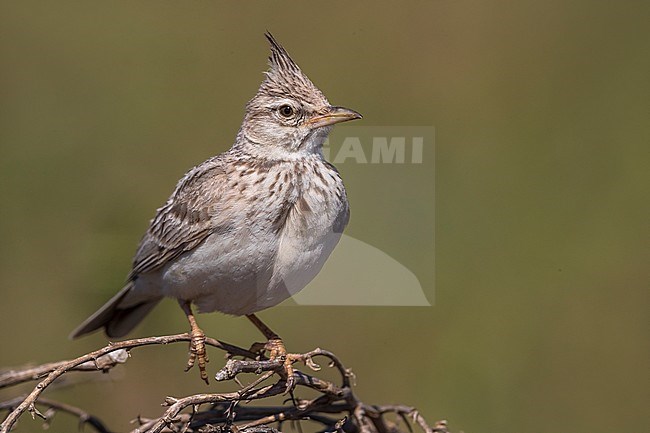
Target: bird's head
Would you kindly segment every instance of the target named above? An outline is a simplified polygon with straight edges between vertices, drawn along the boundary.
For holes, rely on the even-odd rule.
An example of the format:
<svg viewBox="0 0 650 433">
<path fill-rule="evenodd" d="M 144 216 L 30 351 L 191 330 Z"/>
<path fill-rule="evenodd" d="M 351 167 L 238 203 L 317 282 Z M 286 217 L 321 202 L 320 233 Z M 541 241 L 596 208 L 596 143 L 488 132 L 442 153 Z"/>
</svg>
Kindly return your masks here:
<svg viewBox="0 0 650 433">
<path fill-rule="evenodd" d="M 292 59 L 287 52 L 274 38 L 270 33 L 264 34 L 270 43 L 271 53 L 269 60 L 270 68 L 266 73 L 266 77 L 255 96 L 250 100 L 246 107 L 246 114 L 240 132 L 247 143 L 268 155 L 276 155 L 281 158 L 290 154 L 319 152 L 332 126 L 337 123 L 362 118 L 360 114 L 353 110 L 331 105 L 323 94 L 309 79 Z"/>
</svg>

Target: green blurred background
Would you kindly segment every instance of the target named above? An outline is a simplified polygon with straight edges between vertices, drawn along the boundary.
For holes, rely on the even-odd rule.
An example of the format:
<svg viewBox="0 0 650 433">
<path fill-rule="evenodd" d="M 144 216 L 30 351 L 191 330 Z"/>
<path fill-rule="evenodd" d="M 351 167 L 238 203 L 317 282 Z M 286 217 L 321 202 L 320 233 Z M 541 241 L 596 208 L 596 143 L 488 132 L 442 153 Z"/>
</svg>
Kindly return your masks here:
<svg viewBox="0 0 650 433">
<path fill-rule="evenodd" d="M 419 277 L 433 307 L 279 307 L 260 314 L 284 337 L 291 350 L 302 351 L 317 345 L 335 351 L 358 375 L 358 395 L 366 402 L 413 404 L 431 421 L 446 417 L 456 432 L 639 432 L 649 430 L 648 251 L 649 36 L 648 2 L 580 1 L 449 2 L 254 2 L 106 2 L 0 2 L 0 366 L 13 366 L 74 357 L 106 343 L 101 334 L 70 343 L 68 332 L 121 286 L 137 242 L 153 214 L 185 170 L 231 145 L 247 101 L 258 87 L 269 51 L 262 32 L 270 29 L 332 102 L 361 111 L 366 125 L 435 125 L 435 223 L 433 217 L 433 168 L 410 172 L 408 167 L 341 165 L 354 212 L 347 234 L 376 246 L 409 266 Z M 126 366 L 89 383 L 79 376 L 48 396 L 84 407 L 120 431 L 129 429 L 129 418 L 159 415 L 164 396 L 205 392 L 196 372 L 182 374 L 186 346 L 139 349 Z M 208 334 L 245 346 L 260 338 L 246 320 L 213 314 L 199 317 Z M 165 302 L 134 333 L 139 336 L 186 331 L 186 321 L 174 302 Z M 435 278 L 430 251 L 414 235 L 436 225 Z M 75 422 L 59 414 L 52 431 L 75 429 Z M 211 350 L 210 374 L 223 363 L 219 353 Z M 21 431 L 36 431 L 38 424 L 24 416 Z"/>
</svg>

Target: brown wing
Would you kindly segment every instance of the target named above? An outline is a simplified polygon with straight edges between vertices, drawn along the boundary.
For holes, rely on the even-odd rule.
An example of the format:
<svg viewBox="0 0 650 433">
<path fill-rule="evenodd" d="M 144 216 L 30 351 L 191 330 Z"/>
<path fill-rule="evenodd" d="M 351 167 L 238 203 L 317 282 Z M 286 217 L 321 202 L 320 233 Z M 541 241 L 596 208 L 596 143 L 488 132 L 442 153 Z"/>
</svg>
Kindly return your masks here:
<svg viewBox="0 0 650 433">
<path fill-rule="evenodd" d="M 148 230 L 141 241 L 133 261 L 133 268 L 128 278 L 132 280 L 139 274 L 154 271 L 180 255 L 195 248 L 210 234 L 219 228 L 220 224 L 215 222 L 215 211 L 219 206 L 225 187 L 226 174 L 222 154 L 210 159 L 189 171 L 179 182 L 174 192 L 163 207 L 159 208 L 155 217 L 152 221 Z"/>
</svg>

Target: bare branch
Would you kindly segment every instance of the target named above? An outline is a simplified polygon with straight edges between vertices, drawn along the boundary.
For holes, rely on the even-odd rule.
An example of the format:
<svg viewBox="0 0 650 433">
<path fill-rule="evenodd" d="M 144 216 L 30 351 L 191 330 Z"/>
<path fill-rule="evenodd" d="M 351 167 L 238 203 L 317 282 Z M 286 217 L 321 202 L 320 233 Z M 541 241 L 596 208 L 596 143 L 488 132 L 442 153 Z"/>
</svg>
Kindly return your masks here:
<svg viewBox="0 0 650 433">
<path fill-rule="evenodd" d="M 320 424 L 324 432 L 341 433 L 407 433 L 398 426 L 403 423 L 411 433 L 411 423 L 421 428 L 424 433 L 448 433 L 446 421 L 440 421 L 431 428 L 415 408 L 401 405 L 368 405 L 361 402 L 352 391 L 354 376 L 333 353 L 319 348 L 303 354 L 286 355 L 293 362 L 302 362 L 313 371 L 320 371 L 321 367 L 313 359 L 319 357 L 327 358 L 329 367 L 336 368 L 340 375 L 340 385 L 295 369 L 293 379 L 295 386 L 289 401 L 281 405 L 247 406 L 247 402 L 262 400 L 285 393 L 287 386 L 286 374 L 277 374 L 279 381 L 264 384 L 283 369 L 284 359 L 268 360 L 261 355 L 208 337 L 205 344 L 224 350 L 231 358 L 216 375 L 217 381 L 234 380 L 241 388 L 233 393 L 197 394 L 181 398 L 167 397 L 162 405 L 168 407 L 160 417 L 148 419 L 138 418 L 138 427 L 131 433 L 188 432 L 279 433 L 283 422 L 311 421 Z M 8 433 L 22 414 L 29 412 L 44 419 L 47 425 L 56 411 L 66 412 L 79 418 L 81 424 L 88 424 L 100 432 L 108 431 L 101 421 L 76 407 L 42 398 L 41 393 L 61 376 L 71 371 L 106 371 L 126 361 L 130 350 L 146 345 L 163 345 L 179 342 L 188 342 L 192 339 L 188 333 L 167 336 L 143 338 L 112 343 L 103 348 L 71 360 L 45 364 L 18 370 L 6 371 L 0 375 L 0 388 L 32 380 L 42 379 L 30 393 L 0 404 L 0 410 L 8 410 L 9 414 L 0 426 L 0 433 Z M 296 393 L 305 387 L 318 392 L 318 396 L 310 400 L 302 400 L 295 397 Z M 240 384 L 238 375 L 255 373 L 256 377 L 247 387 Z M 47 409 L 44 414 L 38 410 L 37 405 Z M 269 427 L 277 422 L 277 429 Z M 200 410 L 203 405 L 210 405 L 206 409 Z M 233 359 L 235 355 L 244 359 Z"/>
<path fill-rule="evenodd" d="M 0 373 L 0 388 L 12 386 L 21 383 L 38 379 L 48 374 L 52 371 L 60 367 L 70 361 L 59 361 L 26 368 L 19 370 L 8 370 Z M 124 348 L 101 356 L 93 361 L 89 361 L 69 369 L 69 371 L 107 371 L 119 364 L 125 363 L 128 359 L 128 352 Z"/>
<path fill-rule="evenodd" d="M 79 420 L 80 430 L 83 425 L 87 424 L 93 427 L 98 433 L 111 433 L 104 425 L 99 418 L 89 414 L 83 410 L 74 406 L 64 403 L 45 398 L 41 398 L 35 403 L 51 410 L 45 412 L 51 414 L 50 416 L 42 415 L 47 426 L 56 411 L 64 412 L 76 416 Z M 0 403 L 0 410 L 12 410 L 26 398 L 26 394 L 15 398 L 11 400 Z"/>
<path fill-rule="evenodd" d="M 103 356 L 116 351 L 124 349 L 128 350 L 137 347 L 149 345 L 162 345 L 180 342 L 187 342 L 191 341 L 191 336 L 187 333 L 174 335 L 157 337 L 150 337 L 123 341 L 110 344 L 103 348 L 81 356 L 72 360 L 50 364 L 50 367 L 54 365 L 54 367 L 47 375 L 33 390 L 18 407 L 15 408 L 0 425 L 0 433 L 8 433 L 17 420 L 24 412 L 33 408 L 34 403 L 43 391 L 59 377 L 69 371 L 87 362 L 95 362 Z M 244 349 L 210 338 L 206 338 L 206 344 L 222 349 L 233 355 L 249 357 L 255 357 L 256 355 Z M 102 369 L 97 366 L 95 370 Z"/>
</svg>

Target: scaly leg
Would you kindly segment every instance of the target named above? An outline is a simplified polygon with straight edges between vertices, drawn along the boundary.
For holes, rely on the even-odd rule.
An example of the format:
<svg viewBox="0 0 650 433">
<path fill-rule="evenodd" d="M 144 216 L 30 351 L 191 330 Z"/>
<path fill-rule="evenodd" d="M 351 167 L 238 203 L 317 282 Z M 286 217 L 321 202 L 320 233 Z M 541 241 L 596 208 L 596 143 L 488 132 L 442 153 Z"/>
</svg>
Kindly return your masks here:
<svg viewBox="0 0 650 433">
<path fill-rule="evenodd" d="M 185 371 L 189 371 L 194 365 L 197 360 L 201 378 L 209 385 L 208 376 L 206 370 L 206 365 L 209 361 L 206 350 L 205 343 L 206 338 L 204 332 L 199 327 L 193 314 L 190 301 L 179 300 L 179 304 L 183 310 L 190 324 L 191 328 L 190 335 L 191 337 L 188 362 Z"/>
<path fill-rule="evenodd" d="M 251 314 L 246 316 L 268 340 L 264 347 L 269 353 L 269 358 L 272 360 L 283 360 L 283 368 L 280 374 L 286 381 L 286 392 L 291 391 L 295 385 L 294 371 L 293 367 L 294 355 L 288 354 L 282 339 L 265 324 L 254 314 Z"/>
</svg>

